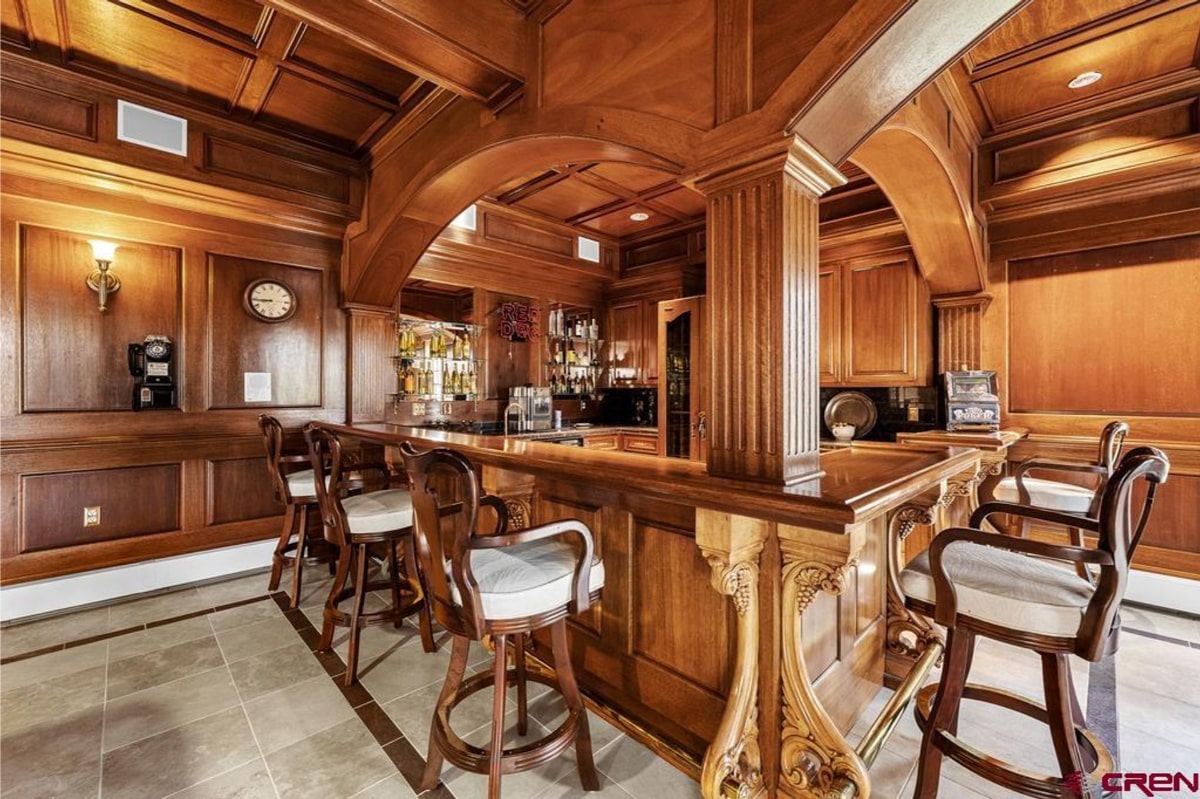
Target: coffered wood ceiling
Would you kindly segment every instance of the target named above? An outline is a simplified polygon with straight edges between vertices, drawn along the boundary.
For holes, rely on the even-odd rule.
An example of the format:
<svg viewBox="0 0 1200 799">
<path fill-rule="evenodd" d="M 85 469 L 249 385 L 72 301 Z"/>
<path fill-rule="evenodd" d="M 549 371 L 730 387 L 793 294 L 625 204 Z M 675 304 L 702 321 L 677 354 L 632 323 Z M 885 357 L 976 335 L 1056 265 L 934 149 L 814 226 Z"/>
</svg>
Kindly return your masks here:
<svg viewBox="0 0 1200 799">
<path fill-rule="evenodd" d="M 296 140 L 344 154 L 363 155 L 384 131 L 414 111 L 439 88 L 431 82 L 355 48 L 341 40 L 251 0 L 189 0 L 186 6 L 161 0 L 2 0 L 2 44 L 7 51 L 24 53 L 111 84 L 254 125 Z"/>
<path fill-rule="evenodd" d="M 50 63 L 136 94 L 221 116 L 294 141 L 365 160 L 391 129 L 418 124 L 455 93 L 499 109 L 522 90 L 522 24 L 568 6 L 571 0 L 472 0 L 472 4 L 357 0 L 117 0 L 0 0 L 0 37 L 5 53 Z M 1055 132 L 1075 119 L 1083 126 L 1100 109 L 1123 107 L 1142 98 L 1200 90 L 1200 2 L 1194 0 L 1033 0 L 965 55 L 954 71 L 984 139 Z M 521 176 L 491 191 L 493 201 L 575 226 L 581 232 L 623 239 L 693 221 L 704 216 L 704 199 L 661 170 L 610 163 L 572 163 Z M 765 49 L 755 52 L 756 92 L 769 91 L 796 56 Z M 803 15 L 782 14 L 789 5 L 754 3 L 753 30 L 776 31 L 800 25 Z M 799 48 L 807 53 L 848 4 L 831 0 L 821 6 L 822 28 L 804 28 Z M 580 42 L 595 42 L 591 20 L 599 10 L 590 6 L 555 18 L 556 24 L 580 26 Z M 573 87 L 559 74 L 541 77 L 543 93 L 600 91 L 603 87 Z M 838 197 L 839 206 L 878 200 L 861 179 Z M 1067 89 L 1068 80 L 1089 69 L 1105 74 L 1098 83 L 1080 90 Z M 691 31 L 700 51 L 711 45 L 706 26 Z M 699 119 L 713 116 L 709 105 L 695 104 Z M 764 45 L 790 38 L 762 33 Z M 641 223 L 628 218 L 635 211 L 650 215 Z M 691 73 L 675 64 L 681 80 Z M 546 65 L 565 55 L 555 50 Z M 704 5 L 683 3 L 692 12 Z"/>
</svg>

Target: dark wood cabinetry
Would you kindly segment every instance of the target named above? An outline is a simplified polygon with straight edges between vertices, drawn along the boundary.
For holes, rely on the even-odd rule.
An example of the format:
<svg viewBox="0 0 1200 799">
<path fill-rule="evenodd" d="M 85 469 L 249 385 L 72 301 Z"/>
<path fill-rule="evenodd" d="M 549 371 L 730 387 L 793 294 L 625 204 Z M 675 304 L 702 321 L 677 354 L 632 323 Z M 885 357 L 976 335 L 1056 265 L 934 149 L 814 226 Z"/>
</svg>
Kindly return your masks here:
<svg viewBox="0 0 1200 799">
<path fill-rule="evenodd" d="M 911 257 L 904 254 L 885 258 L 862 259 L 822 265 L 820 277 L 820 385 L 835 386 L 930 386 L 933 380 L 932 313 L 927 287 Z"/>
</svg>

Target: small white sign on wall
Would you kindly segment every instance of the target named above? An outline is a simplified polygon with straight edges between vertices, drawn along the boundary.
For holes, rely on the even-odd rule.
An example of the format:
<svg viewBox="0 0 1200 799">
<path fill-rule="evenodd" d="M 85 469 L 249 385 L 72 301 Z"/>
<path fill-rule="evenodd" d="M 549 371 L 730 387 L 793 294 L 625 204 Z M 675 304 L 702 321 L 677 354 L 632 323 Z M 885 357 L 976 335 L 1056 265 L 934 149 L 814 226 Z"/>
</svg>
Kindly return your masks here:
<svg viewBox="0 0 1200 799">
<path fill-rule="evenodd" d="M 272 388 L 271 373 L 248 372 L 244 374 L 244 402 L 270 402 L 272 398 Z"/>
</svg>

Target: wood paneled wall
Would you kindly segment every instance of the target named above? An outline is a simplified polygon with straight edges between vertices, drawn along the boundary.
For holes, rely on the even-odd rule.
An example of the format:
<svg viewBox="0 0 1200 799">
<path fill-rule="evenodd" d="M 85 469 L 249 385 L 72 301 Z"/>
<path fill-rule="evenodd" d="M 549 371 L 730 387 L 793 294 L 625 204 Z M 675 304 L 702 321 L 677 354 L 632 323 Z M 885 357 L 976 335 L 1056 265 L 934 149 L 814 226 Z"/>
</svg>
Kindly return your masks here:
<svg viewBox="0 0 1200 799">
<path fill-rule="evenodd" d="M 1200 235 L 1012 262 L 1008 266 L 1009 302 L 1009 409 L 1015 413 L 1059 412 L 1180 416 L 1200 414 L 1195 402 L 1200 395 L 1200 337 L 1195 313 L 1200 307 Z"/>
<path fill-rule="evenodd" d="M 4 286 L 0 331 L 4 354 L 0 451 L 0 547 L 6 584 L 275 537 L 281 524 L 265 465 L 256 416 L 267 410 L 293 429 L 313 418 L 341 422 L 346 414 L 345 326 L 336 291 L 340 239 L 257 224 L 253 217 L 229 215 L 228 206 L 197 199 L 191 211 L 136 198 L 123 191 L 127 170 L 111 163 L 107 175 L 60 169 L 44 180 L 23 173 L 5 181 L 0 233 L 8 245 L 0 250 L 0 281 Z M 174 344 L 173 372 L 178 389 L 176 409 L 131 411 L 133 380 L 127 369 L 126 347 L 150 334 L 167 334 Z M 252 319 L 242 307 L 247 283 L 261 276 L 282 279 L 297 291 L 298 312 L 287 321 L 271 324 Z M 119 244 L 112 268 L 123 283 L 103 314 L 84 279 L 95 266 L 87 240 L 105 238 Z M 247 372 L 271 372 L 273 392 L 270 402 L 246 403 L 242 376 Z M 83 508 L 100 506 L 100 525 L 84 527 Z"/>
</svg>

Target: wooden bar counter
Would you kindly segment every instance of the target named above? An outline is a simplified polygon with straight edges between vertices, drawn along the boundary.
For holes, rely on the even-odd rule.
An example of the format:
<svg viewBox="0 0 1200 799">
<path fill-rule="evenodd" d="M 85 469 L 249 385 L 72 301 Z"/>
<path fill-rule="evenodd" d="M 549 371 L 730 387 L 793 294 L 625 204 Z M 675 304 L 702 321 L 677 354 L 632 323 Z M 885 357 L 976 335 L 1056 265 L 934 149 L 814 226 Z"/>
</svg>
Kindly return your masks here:
<svg viewBox="0 0 1200 799">
<path fill-rule="evenodd" d="M 870 795 L 867 768 L 844 738 L 883 681 L 886 628 L 887 535 L 892 514 L 907 503 L 944 492 L 951 477 L 978 469 L 979 451 L 943 446 L 864 444 L 821 454 L 821 477 L 786 487 L 708 476 L 702 463 L 589 450 L 534 441 L 427 430 L 384 424 L 362 424 L 332 429 L 388 448 L 407 440 L 419 448 L 449 445 L 478 464 L 486 490 L 504 498 L 516 526 L 566 517 L 580 518 L 593 529 L 607 579 L 600 604 L 572 622 L 572 651 L 579 680 L 598 710 L 653 746 L 662 756 L 699 778 L 703 795 L 818 796 L 838 782 L 852 782 L 861 798 Z M 535 655 L 549 661 L 548 647 L 536 646 Z"/>
</svg>

